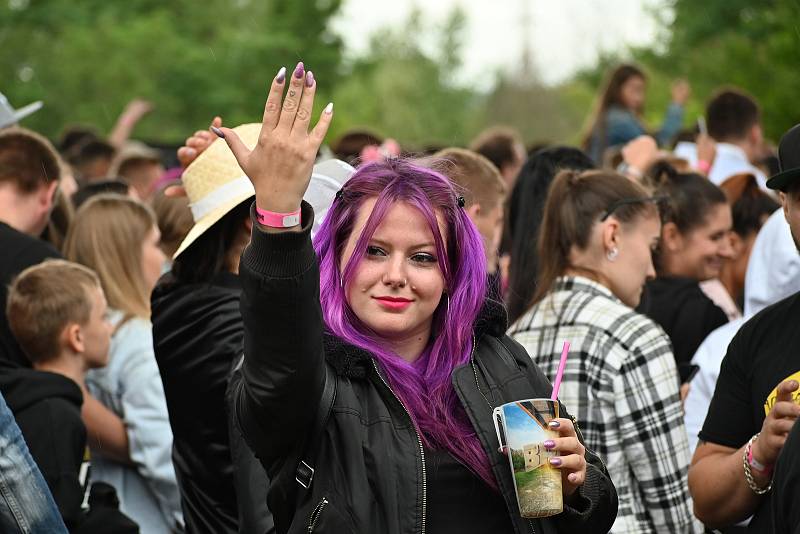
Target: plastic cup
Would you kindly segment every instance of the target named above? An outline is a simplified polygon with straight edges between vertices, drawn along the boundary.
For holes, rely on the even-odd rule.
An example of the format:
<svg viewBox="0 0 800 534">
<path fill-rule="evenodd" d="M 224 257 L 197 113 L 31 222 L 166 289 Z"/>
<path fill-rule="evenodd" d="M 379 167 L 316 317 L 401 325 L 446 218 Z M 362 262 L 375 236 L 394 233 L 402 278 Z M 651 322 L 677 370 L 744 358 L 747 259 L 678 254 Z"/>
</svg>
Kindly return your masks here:
<svg viewBox="0 0 800 534">
<path fill-rule="evenodd" d="M 504 404 L 494 410 L 494 420 L 500 444 L 508 448 L 508 457 L 516 492 L 520 513 L 523 518 L 539 518 L 560 514 L 563 510 L 562 479 L 560 470 L 550 464 L 549 459 L 557 455 L 556 451 L 547 451 L 544 446 L 545 440 L 558 438 L 558 432 L 551 430 L 547 424 L 558 417 L 559 402 L 543 398 L 518 401 Z"/>
</svg>

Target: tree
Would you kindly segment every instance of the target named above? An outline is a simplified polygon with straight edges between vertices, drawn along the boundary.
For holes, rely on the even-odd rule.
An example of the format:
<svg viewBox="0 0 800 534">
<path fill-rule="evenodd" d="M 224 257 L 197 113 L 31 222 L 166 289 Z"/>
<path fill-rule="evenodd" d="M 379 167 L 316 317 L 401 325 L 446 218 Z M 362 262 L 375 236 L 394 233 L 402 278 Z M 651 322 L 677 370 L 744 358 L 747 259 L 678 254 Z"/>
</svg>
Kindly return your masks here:
<svg viewBox="0 0 800 534">
<path fill-rule="evenodd" d="M 453 76 L 461 61 L 461 47 L 465 18 L 463 11 L 454 9 L 440 29 L 424 24 L 419 12 L 415 10 L 404 24 L 380 30 L 371 37 L 370 51 L 347 66 L 347 76 L 334 90 L 334 100 L 339 112 L 329 135 L 331 139 L 351 128 L 368 127 L 384 135 L 398 139 L 405 148 L 417 149 L 430 145 L 445 145 L 464 144 L 479 127 L 480 98 L 474 89 L 459 86 Z M 419 41 L 419 35 L 439 35 L 432 52 L 424 50 Z"/>
<path fill-rule="evenodd" d="M 86 122 L 107 132 L 127 101 L 137 96 L 153 101 L 156 107 L 152 119 L 145 119 L 135 135 L 165 141 L 181 141 L 196 128 L 205 127 L 213 115 L 222 114 L 227 124 L 258 121 L 268 85 L 281 64 L 290 69 L 302 58 L 321 82 L 324 101 L 326 89 L 336 83 L 342 55 L 342 40 L 327 30 L 329 20 L 339 9 L 341 0 L 295 0 L 291 2 L 255 0 L 212 0 L 208 2 L 139 0 L 112 2 L 98 0 L 33 2 L 29 0 L 11 0 L 0 5 L 0 79 L 6 80 L 1 89 L 16 106 L 39 98 L 45 102 L 43 110 L 27 119 L 24 124 L 55 137 L 64 125 Z"/>
</svg>

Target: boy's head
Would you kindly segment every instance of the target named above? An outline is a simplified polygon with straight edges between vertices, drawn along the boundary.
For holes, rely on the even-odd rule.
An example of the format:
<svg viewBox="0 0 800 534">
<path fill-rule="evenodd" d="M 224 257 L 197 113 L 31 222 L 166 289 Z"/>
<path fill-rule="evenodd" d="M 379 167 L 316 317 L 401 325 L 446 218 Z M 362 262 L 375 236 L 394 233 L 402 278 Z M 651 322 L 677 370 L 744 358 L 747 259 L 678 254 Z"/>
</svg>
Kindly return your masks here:
<svg viewBox="0 0 800 534">
<path fill-rule="evenodd" d="M 447 148 L 436 153 L 433 157 L 444 162 L 436 167 L 463 190 L 465 201 L 465 209 L 484 239 L 487 255 L 496 253 L 501 236 L 504 217 L 504 204 L 506 196 L 506 186 L 497 168 L 486 158 L 470 150 L 459 148 Z"/>
<path fill-rule="evenodd" d="M 63 260 L 48 260 L 40 264 L 30 267 L 19 274 L 10 286 L 6 310 L 11 330 L 19 344 L 34 366 L 71 354 L 81 356 L 86 369 L 106 366 L 112 328 L 107 319 L 107 304 L 99 279 L 93 271 L 81 265 Z"/>
<path fill-rule="evenodd" d="M 47 224 L 55 193 L 61 174 L 60 158 L 48 140 L 32 131 L 17 127 L 0 130 L 0 193 L 13 200 L 11 209 L 16 212 L 0 214 L 1 218 L 22 232 L 37 236 L 41 234 Z"/>
</svg>

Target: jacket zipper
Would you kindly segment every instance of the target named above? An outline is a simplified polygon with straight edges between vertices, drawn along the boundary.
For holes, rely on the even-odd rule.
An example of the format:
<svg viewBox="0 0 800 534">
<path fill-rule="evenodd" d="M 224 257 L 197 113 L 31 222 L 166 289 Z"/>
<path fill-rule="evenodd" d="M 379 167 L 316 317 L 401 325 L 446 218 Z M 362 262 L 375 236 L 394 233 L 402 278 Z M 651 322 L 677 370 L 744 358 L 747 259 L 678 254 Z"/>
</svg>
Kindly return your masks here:
<svg viewBox="0 0 800 534">
<path fill-rule="evenodd" d="M 422 441 L 419 433 L 411 418 L 410 413 L 404 404 L 388 384 L 380 372 L 374 358 L 372 362 L 377 375 L 386 387 L 395 398 L 408 416 L 412 423 L 417 440 L 420 454 L 422 469 L 423 494 L 422 511 L 422 525 L 421 534 L 425 534 L 426 530 L 427 493 L 427 475 L 424 450 Z"/>
<path fill-rule="evenodd" d="M 477 345 L 477 339 L 473 333 L 473 344 L 471 353 L 470 358 L 470 364 L 472 368 L 475 381 L 476 387 L 478 391 L 483 397 L 489 407 L 490 411 L 495 408 L 486 396 L 481 389 L 479 382 L 477 368 L 475 362 L 475 356 Z M 530 534 L 538 534 L 531 519 L 527 519 L 527 524 L 530 529 Z"/>
<path fill-rule="evenodd" d="M 321 501 L 315 507 L 310 516 L 308 528 L 308 533 L 311 534 L 315 528 L 316 524 L 320 517 L 324 508 L 328 503 L 328 499 L 323 497 Z"/>
</svg>

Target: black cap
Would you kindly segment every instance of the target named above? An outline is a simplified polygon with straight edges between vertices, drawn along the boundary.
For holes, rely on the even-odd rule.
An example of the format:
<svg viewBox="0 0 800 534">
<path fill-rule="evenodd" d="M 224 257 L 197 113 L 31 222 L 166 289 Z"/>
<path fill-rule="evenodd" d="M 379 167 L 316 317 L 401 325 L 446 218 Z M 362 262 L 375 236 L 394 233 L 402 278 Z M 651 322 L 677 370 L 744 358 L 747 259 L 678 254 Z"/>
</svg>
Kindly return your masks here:
<svg viewBox="0 0 800 534">
<path fill-rule="evenodd" d="M 767 187 L 774 190 L 785 191 L 795 182 L 800 178 L 800 124 L 793 127 L 785 133 L 781 139 L 778 150 L 778 156 L 781 172 L 771 177 L 767 182 Z"/>
</svg>

